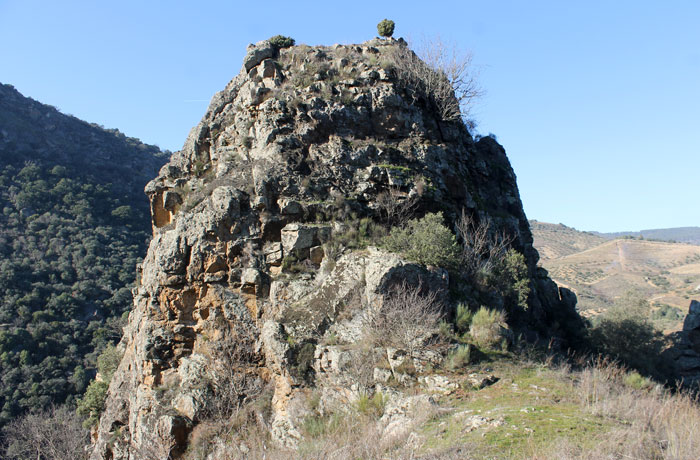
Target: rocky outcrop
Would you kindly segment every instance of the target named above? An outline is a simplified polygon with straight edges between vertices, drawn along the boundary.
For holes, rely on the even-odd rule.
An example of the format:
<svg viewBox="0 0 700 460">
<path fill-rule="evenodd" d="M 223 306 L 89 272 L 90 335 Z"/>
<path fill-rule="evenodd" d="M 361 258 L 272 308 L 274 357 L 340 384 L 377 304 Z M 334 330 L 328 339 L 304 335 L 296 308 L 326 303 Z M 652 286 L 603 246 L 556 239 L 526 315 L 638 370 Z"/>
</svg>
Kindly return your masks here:
<svg viewBox="0 0 700 460">
<path fill-rule="evenodd" d="M 441 211 L 451 226 L 463 209 L 477 219 L 491 219 L 495 229 L 511 235 L 514 248 L 524 254 L 532 281 L 528 309 L 522 316 L 532 335 L 566 337 L 566 332 L 579 324 L 573 293 L 557 287 L 537 265 L 537 255 L 517 191 L 516 180 L 503 148 L 489 136 L 475 142 L 462 123 L 441 121 L 427 99 L 401 84 L 390 64 L 392 48 L 403 43 L 377 40 L 360 45 L 317 47 L 298 46 L 280 50 L 264 42 L 250 47 L 240 74 L 215 96 L 201 122 L 190 133 L 183 148 L 145 189 L 151 200 L 154 234 L 134 296 L 134 307 L 121 345 L 126 353 L 111 383 L 107 403 L 96 434 L 93 459 L 143 458 L 139 449 L 156 445 L 177 459 L 186 448 L 186 434 L 206 416 L 223 371 L 218 365 L 220 344 L 233 344 L 237 361 L 223 363 L 245 381 L 238 390 L 241 402 L 267 386 L 273 389 L 269 430 L 278 442 L 292 446 L 299 437 L 298 424 L 308 409 L 303 403 L 312 386 L 320 390 L 320 408 L 356 398 L 363 386 L 379 385 L 388 377 L 411 379 L 411 374 L 397 371 L 406 356 L 401 350 L 364 350 L 351 346 L 361 340 L 363 327 L 395 286 L 405 283 L 431 291 L 448 303 L 447 292 L 456 286 L 445 269 L 421 266 L 374 247 L 354 249 L 342 239 L 384 216 L 379 197 L 385 194 L 415 203 L 414 214 Z M 409 364 L 417 369 L 441 358 L 441 351 L 423 351 Z M 385 353 L 389 369 L 370 365 L 372 353 Z M 423 378 L 425 385 L 449 390 L 453 383 Z"/>
<path fill-rule="evenodd" d="M 674 335 L 674 344 L 671 350 L 671 358 L 673 361 L 676 372 L 676 378 L 680 381 L 681 385 L 687 388 L 692 388 L 697 390 L 700 383 L 700 303 L 696 300 L 692 300 L 689 307 L 689 311 L 684 321 L 682 330 Z"/>
</svg>

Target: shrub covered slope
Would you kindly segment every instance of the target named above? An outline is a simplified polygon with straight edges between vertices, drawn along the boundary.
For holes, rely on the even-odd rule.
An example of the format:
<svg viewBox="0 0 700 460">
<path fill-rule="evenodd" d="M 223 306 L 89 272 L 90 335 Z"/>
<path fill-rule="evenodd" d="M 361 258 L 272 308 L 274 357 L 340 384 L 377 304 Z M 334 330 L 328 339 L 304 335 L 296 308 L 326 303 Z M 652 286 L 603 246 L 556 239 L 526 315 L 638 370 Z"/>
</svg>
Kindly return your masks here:
<svg viewBox="0 0 700 460">
<path fill-rule="evenodd" d="M 150 235 L 148 202 L 143 193 L 144 186 L 168 157 L 155 146 L 146 145 L 115 130 L 107 130 L 63 114 L 54 108 L 24 97 L 8 84 L 0 87 L 0 425 L 26 410 L 64 401 L 82 393 L 94 372 L 96 354 L 108 343 L 117 340 L 121 334 L 120 318 L 131 306 L 130 289 L 135 279 L 137 263 L 144 252 Z"/>
</svg>

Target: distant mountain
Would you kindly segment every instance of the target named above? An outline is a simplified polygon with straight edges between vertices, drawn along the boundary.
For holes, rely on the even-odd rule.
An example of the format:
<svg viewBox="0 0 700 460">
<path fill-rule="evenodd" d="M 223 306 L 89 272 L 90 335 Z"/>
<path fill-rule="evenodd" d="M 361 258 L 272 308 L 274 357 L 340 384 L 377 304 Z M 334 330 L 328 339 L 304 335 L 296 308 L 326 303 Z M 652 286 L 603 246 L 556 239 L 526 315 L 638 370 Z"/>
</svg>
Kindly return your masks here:
<svg viewBox="0 0 700 460">
<path fill-rule="evenodd" d="M 591 232 L 597 235 L 610 239 L 625 237 L 641 238 L 643 239 L 686 243 L 700 245 L 700 227 L 679 227 L 677 228 L 655 229 L 636 231 L 638 232 L 617 232 L 607 233 Z"/>
<path fill-rule="evenodd" d="M 611 240 L 589 232 L 581 232 L 563 225 L 531 221 L 535 248 L 542 254 L 541 263 L 555 281 L 572 289 L 578 295 L 578 307 L 585 315 L 599 313 L 632 290 L 651 303 L 655 311 L 664 311 L 677 319 L 686 312 L 691 298 L 700 299 L 700 246 L 689 244 L 622 238 Z"/>
<path fill-rule="evenodd" d="M 0 85 L 0 426 L 26 410 L 69 400 L 81 394 L 93 374 L 96 353 L 120 336 L 120 318 L 131 306 L 131 287 L 135 279 L 136 265 L 145 252 L 150 235 L 149 203 L 142 189 L 168 159 L 168 153 L 124 135 L 61 113 L 55 108 L 25 97 L 9 85 Z"/>
</svg>

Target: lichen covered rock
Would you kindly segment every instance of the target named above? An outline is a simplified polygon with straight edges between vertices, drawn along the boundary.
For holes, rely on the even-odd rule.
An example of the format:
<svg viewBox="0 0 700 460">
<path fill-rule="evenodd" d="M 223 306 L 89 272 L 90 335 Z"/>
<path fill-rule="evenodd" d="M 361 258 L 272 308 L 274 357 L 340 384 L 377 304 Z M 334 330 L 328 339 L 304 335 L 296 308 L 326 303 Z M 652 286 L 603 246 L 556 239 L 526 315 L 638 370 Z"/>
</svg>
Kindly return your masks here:
<svg viewBox="0 0 700 460">
<path fill-rule="evenodd" d="M 416 215 L 440 211 L 450 225 L 463 210 L 478 219 L 487 219 L 512 238 L 512 247 L 524 255 L 531 281 L 528 311 L 521 314 L 534 336 L 556 336 L 563 342 L 568 328 L 580 321 L 574 310 L 575 295 L 557 287 L 537 265 L 537 255 L 518 194 L 516 180 L 503 149 L 491 136 L 475 141 L 462 123 L 441 121 L 427 101 L 400 84 L 390 63 L 392 47 L 405 45 L 400 41 L 374 41 L 359 45 L 320 47 L 297 46 L 279 50 L 264 42 L 250 47 L 240 74 L 215 96 L 201 122 L 191 130 L 183 148 L 145 189 L 151 201 L 154 237 L 141 268 L 141 282 L 134 291 L 134 306 L 122 343 L 125 355 L 111 383 L 107 402 L 96 435 L 92 459 L 144 458 L 144 448 L 159 446 L 156 456 L 180 458 L 187 447 L 188 433 L 209 414 L 225 368 L 245 377 L 235 391 L 241 402 L 253 397 L 265 386 L 273 389 L 268 428 L 277 442 L 293 446 L 299 436 L 298 425 L 310 387 L 319 389 L 322 407 L 356 399 L 362 385 L 378 385 L 390 378 L 413 378 L 396 368 L 423 368 L 440 352 L 425 352 L 422 359 L 391 351 L 388 368 L 361 366 L 374 351 L 348 347 L 363 340 L 363 326 L 392 290 L 404 282 L 432 292 L 446 303 L 455 282 L 444 269 L 423 266 L 373 247 L 351 250 L 334 242 L 338 233 L 347 232 L 361 219 L 381 220 L 385 210 L 379 198 L 384 193 L 416 204 L 411 209 Z M 246 349 L 224 367 L 216 364 L 223 343 L 239 344 Z M 451 388 L 455 385 L 434 379 L 423 382 L 432 388 Z"/>
</svg>

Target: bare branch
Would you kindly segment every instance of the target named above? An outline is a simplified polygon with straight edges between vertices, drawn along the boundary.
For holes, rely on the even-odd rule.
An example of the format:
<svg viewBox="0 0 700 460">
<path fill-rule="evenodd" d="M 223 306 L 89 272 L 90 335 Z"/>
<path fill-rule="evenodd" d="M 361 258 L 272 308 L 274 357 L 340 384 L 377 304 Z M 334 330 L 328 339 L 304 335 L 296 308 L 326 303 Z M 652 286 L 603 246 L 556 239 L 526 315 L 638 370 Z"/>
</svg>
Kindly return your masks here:
<svg viewBox="0 0 700 460">
<path fill-rule="evenodd" d="M 421 286 L 412 286 L 404 282 L 399 286 L 395 287 L 390 294 L 385 298 L 381 308 L 370 317 L 365 330 L 366 337 L 371 343 L 381 346 L 390 346 L 404 350 L 412 357 L 416 349 L 437 332 L 439 322 L 442 317 L 442 306 L 435 291 L 422 292 Z"/>
<path fill-rule="evenodd" d="M 476 75 L 473 69 L 471 53 L 458 50 L 455 46 L 445 44 L 440 38 L 425 40 L 417 47 L 415 54 L 409 47 L 399 45 L 394 48 L 392 57 L 399 78 L 408 86 L 414 88 L 421 93 L 434 104 L 443 120 L 450 121 L 462 119 L 469 128 L 473 123 L 470 118 L 470 110 L 474 102 L 482 93 L 477 82 Z"/>
<path fill-rule="evenodd" d="M 419 200 L 419 194 L 407 195 L 395 187 L 390 187 L 389 189 L 381 193 L 377 197 L 377 202 L 379 206 L 382 217 L 386 219 L 386 223 L 389 228 L 400 225 L 403 225 L 411 218 Z"/>
<path fill-rule="evenodd" d="M 512 237 L 504 232 L 493 232 L 490 220 L 484 218 L 478 223 L 468 214 L 463 209 L 461 215 L 456 224 L 457 231 L 462 241 L 462 262 L 468 275 L 474 276 L 480 273 L 489 273 L 504 258 L 513 239 Z"/>
<path fill-rule="evenodd" d="M 81 459 L 87 459 L 87 454 L 85 448 L 89 443 L 88 431 L 83 428 L 81 421 L 73 409 L 66 406 L 53 406 L 43 411 L 31 412 L 13 421 L 3 429 L 3 436 L 6 440 L 6 444 L 3 458 L 10 460 L 23 460 L 29 458 L 35 458 L 48 460 Z"/>
<path fill-rule="evenodd" d="M 263 387 L 263 382 L 254 371 L 256 360 L 254 342 L 250 337 L 237 336 L 221 340 L 214 345 L 213 360 L 213 366 L 215 378 L 212 382 L 213 397 L 207 403 L 206 417 L 217 420 L 226 420 L 238 413 L 243 404 L 259 395 Z"/>
</svg>

